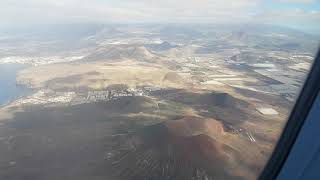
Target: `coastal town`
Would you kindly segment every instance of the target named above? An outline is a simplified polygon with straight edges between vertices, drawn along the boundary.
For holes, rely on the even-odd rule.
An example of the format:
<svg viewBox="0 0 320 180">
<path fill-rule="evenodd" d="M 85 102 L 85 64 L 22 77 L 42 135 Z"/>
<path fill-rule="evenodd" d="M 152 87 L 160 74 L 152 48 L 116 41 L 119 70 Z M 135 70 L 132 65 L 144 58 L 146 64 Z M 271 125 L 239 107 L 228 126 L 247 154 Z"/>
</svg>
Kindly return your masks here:
<svg viewBox="0 0 320 180">
<path fill-rule="evenodd" d="M 85 92 L 87 93 L 81 92 L 76 92 L 72 91 L 66 92 L 55 92 L 49 89 L 40 90 L 33 94 L 24 98 L 16 100 L 13 104 L 18 106 L 22 105 L 37 105 L 60 106 L 69 106 L 88 103 L 107 101 L 114 100 L 123 97 L 147 96 L 153 91 L 162 90 L 158 87 L 147 86 L 139 88 L 131 88 L 120 90 L 96 90 Z"/>
</svg>

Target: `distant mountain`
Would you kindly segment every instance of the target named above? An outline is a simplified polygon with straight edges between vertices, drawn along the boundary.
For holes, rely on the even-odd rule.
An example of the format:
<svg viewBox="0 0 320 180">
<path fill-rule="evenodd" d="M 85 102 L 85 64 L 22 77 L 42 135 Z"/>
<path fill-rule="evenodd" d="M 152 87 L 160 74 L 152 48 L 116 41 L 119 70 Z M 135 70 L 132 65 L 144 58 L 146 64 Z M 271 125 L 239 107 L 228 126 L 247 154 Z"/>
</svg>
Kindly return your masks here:
<svg viewBox="0 0 320 180">
<path fill-rule="evenodd" d="M 206 38 L 211 41 L 196 50 L 196 53 L 203 54 L 215 52 L 219 52 L 221 50 L 231 48 L 253 48 L 265 50 L 276 50 L 298 52 L 308 52 L 312 53 L 316 52 L 318 45 L 318 40 L 319 38 L 314 35 L 288 28 L 281 27 L 268 25 L 256 24 L 250 24 L 246 25 L 233 25 L 217 26 L 208 30 L 208 33 L 206 33 Z M 207 31 L 203 27 L 202 31 Z M 220 36 L 216 36 L 217 33 Z"/>
<path fill-rule="evenodd" d="M 165 41 L 160 44 L 150 44 L 146 45 L 146 47 L 154 51 L 164 51 L 169 50 L 173 48 L 177 47 L 177 45 L 173 45 L 166 41 Z"/>
<path fill-rule="evenodd" d="M 174 72 L 169 72 L 164 76 L 163 81 L 166 82 L 178 83 L 183 81 L 183 79 L 178 73 Z"/>
<path fill-rule="evenodd" d="M 86 37 L 86 40 L 91 41 L 94 43 L 98 42 L 105 39 L 115 38 L 119 37 L 123 37 L 129 34 L 126 33 L 128 32 L 125 32 L 116 27 L 112 26 L 105 26 L 102 28 L 94 34 L 90 36 Z"/>
<path fill-rule="evenodd" d="M 193 38 L 191 39 L 203 37 L 203 33 L 200 31 L 199 31 L 192 26 L 184 25 L 170 25 L 160 28 L 159 32 L 161 36 L 168 37 L 176 38 L 176 37 Z"/>
<path fill-rule="evenodd" d="M 101 47 L 100 47 L 84 58 L 85 61 L 96 61 L 113 60 L 117 60 L 124 59 L 128 58 L 133 59 L 140 61 L 149 61 L 156 57 L 156 55 L 152 53 L 143 46 L 139 46 L 121 45 L 111 45 L 113 46 Z"/>
</svg>

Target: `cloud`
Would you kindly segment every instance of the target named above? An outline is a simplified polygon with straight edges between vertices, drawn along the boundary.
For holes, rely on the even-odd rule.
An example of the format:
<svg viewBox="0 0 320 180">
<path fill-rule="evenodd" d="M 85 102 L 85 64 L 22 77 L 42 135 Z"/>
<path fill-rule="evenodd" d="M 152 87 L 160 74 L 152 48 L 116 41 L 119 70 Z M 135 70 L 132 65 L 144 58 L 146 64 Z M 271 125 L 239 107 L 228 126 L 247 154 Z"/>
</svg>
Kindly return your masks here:
<svg viewBox="0 0 320 180">
<path fill-rule="evenodd" d="M 277 10 L 266 11 L 256 15 L 256 18 L 260 21 L 270 24 L 285 26 L 297 29 L 304 30 L 312 32 L 317 33 L 320 31 L 320 26 L 318 22 L 320 22 L 320 11 L 314 11 L 316 10 L 308 11 L 302 9 L 296 8 L 295 9 Z"/>
<path fill-rule="evenodd" d="M 314 21 L 318 21 L 320 16 L 317 9 L 310 11 L 303 11 L 288 5 L 288 9 L 280 11 L 272 7 L 276 6 L 276 2 L 286 2 L 283 4 L 298 3 L 316 3 L 316 0 L 275 0 L 271 1 L 271 9 L 265 10 L 263 7 L 265 0 L 176 0 L 83 0 L 81 1 L 75 0 L 0 0 L 0 24 L 35 24 L 58 23 L 88 22 L 111 23 L 159 22 L 202 22 L 211 23 L 258 22 L 263 22 L 281 24 L 294 24 L 297 26 L 308 21 L 309 25 L 318 26 Z"/>
<path fill-rule="evenodd" d="M 255 6 L 257 1 L 255 0 L 227 0 L 223 1 L 219 0 L 163 0 L 162 1 L 154 0 L 139 0 L 141 1 L 125 0 L 120 1 L 114 0 L 105 0 L 107 1 L 91 0 L 84 1 L 68 0 L 63 1 L 61 0 L 29 0 L 25 1 L 11 0 L 4 0 L 0 2 L 0 14 L 3 21 L 32 21 L 36 22 L 65 21 L 89 21 L 112 22 L 141 22 L 164 21 L 194 21 L 217 20 L 239 19 L 247 17 L 251 8 Z"/>
<path fill-rule="evenodd" d="M 315 3 L 318 1 L 316 0 L 274 0 L 277 2 L 292 3 L 303 3 L 304 4 Z"/>
</svg>

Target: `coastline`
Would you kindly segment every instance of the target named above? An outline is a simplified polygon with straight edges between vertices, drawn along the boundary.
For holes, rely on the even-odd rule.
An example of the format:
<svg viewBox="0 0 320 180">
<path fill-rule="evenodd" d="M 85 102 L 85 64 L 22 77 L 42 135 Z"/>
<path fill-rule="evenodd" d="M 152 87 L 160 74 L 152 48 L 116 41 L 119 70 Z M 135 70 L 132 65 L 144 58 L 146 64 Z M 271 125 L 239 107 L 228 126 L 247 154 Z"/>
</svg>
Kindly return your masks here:
<svg viewBox="0 0 320 180">
<path fill-rule="evenodd" d="M 1 69 L 0 75 L 3 78 L 0 78 L 0 85 L 1 89 L 0 92 L 3 96 L 0 96 L 0 108 L 2 108 L 8 105 L 17 100 L 28 96 L 33 93 L 33 89 L 29 87 L 24 84 L 17 82 L 17 76 L 18 72 L 24 69 L 29 67 L 29 65 L 18 63 L 1 63 L 0 66 L 0 71 Z"/>
</svg>

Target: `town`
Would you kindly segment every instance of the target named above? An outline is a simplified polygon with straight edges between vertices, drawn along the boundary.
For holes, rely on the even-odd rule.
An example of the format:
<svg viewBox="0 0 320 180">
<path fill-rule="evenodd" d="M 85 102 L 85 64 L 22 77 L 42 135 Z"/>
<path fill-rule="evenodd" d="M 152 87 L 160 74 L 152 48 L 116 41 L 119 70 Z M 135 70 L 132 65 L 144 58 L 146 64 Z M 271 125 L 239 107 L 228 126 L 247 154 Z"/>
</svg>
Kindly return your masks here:
<svg viewBox="0 0 320 180">
<path fill-rule="evenodd" d="M 149 96 L 151 92 L 161 90 L 161 87 L 149 86 L 142 86 L 144 87 L 132 88 L 119 89 L 105 90 L 96 90 L 85 92 L 77 92 L 73 91 L 63 92 L 55 92 L 49 89 L 40 90 L 33 94 L 27 97 L 20 99 L 16 100 L 12 105 L 39 105 L 62 106 L 71 106 L 81 104 L 96 102 L 115 100 L 122 97 L 145 96 Z"/>
</svg>

